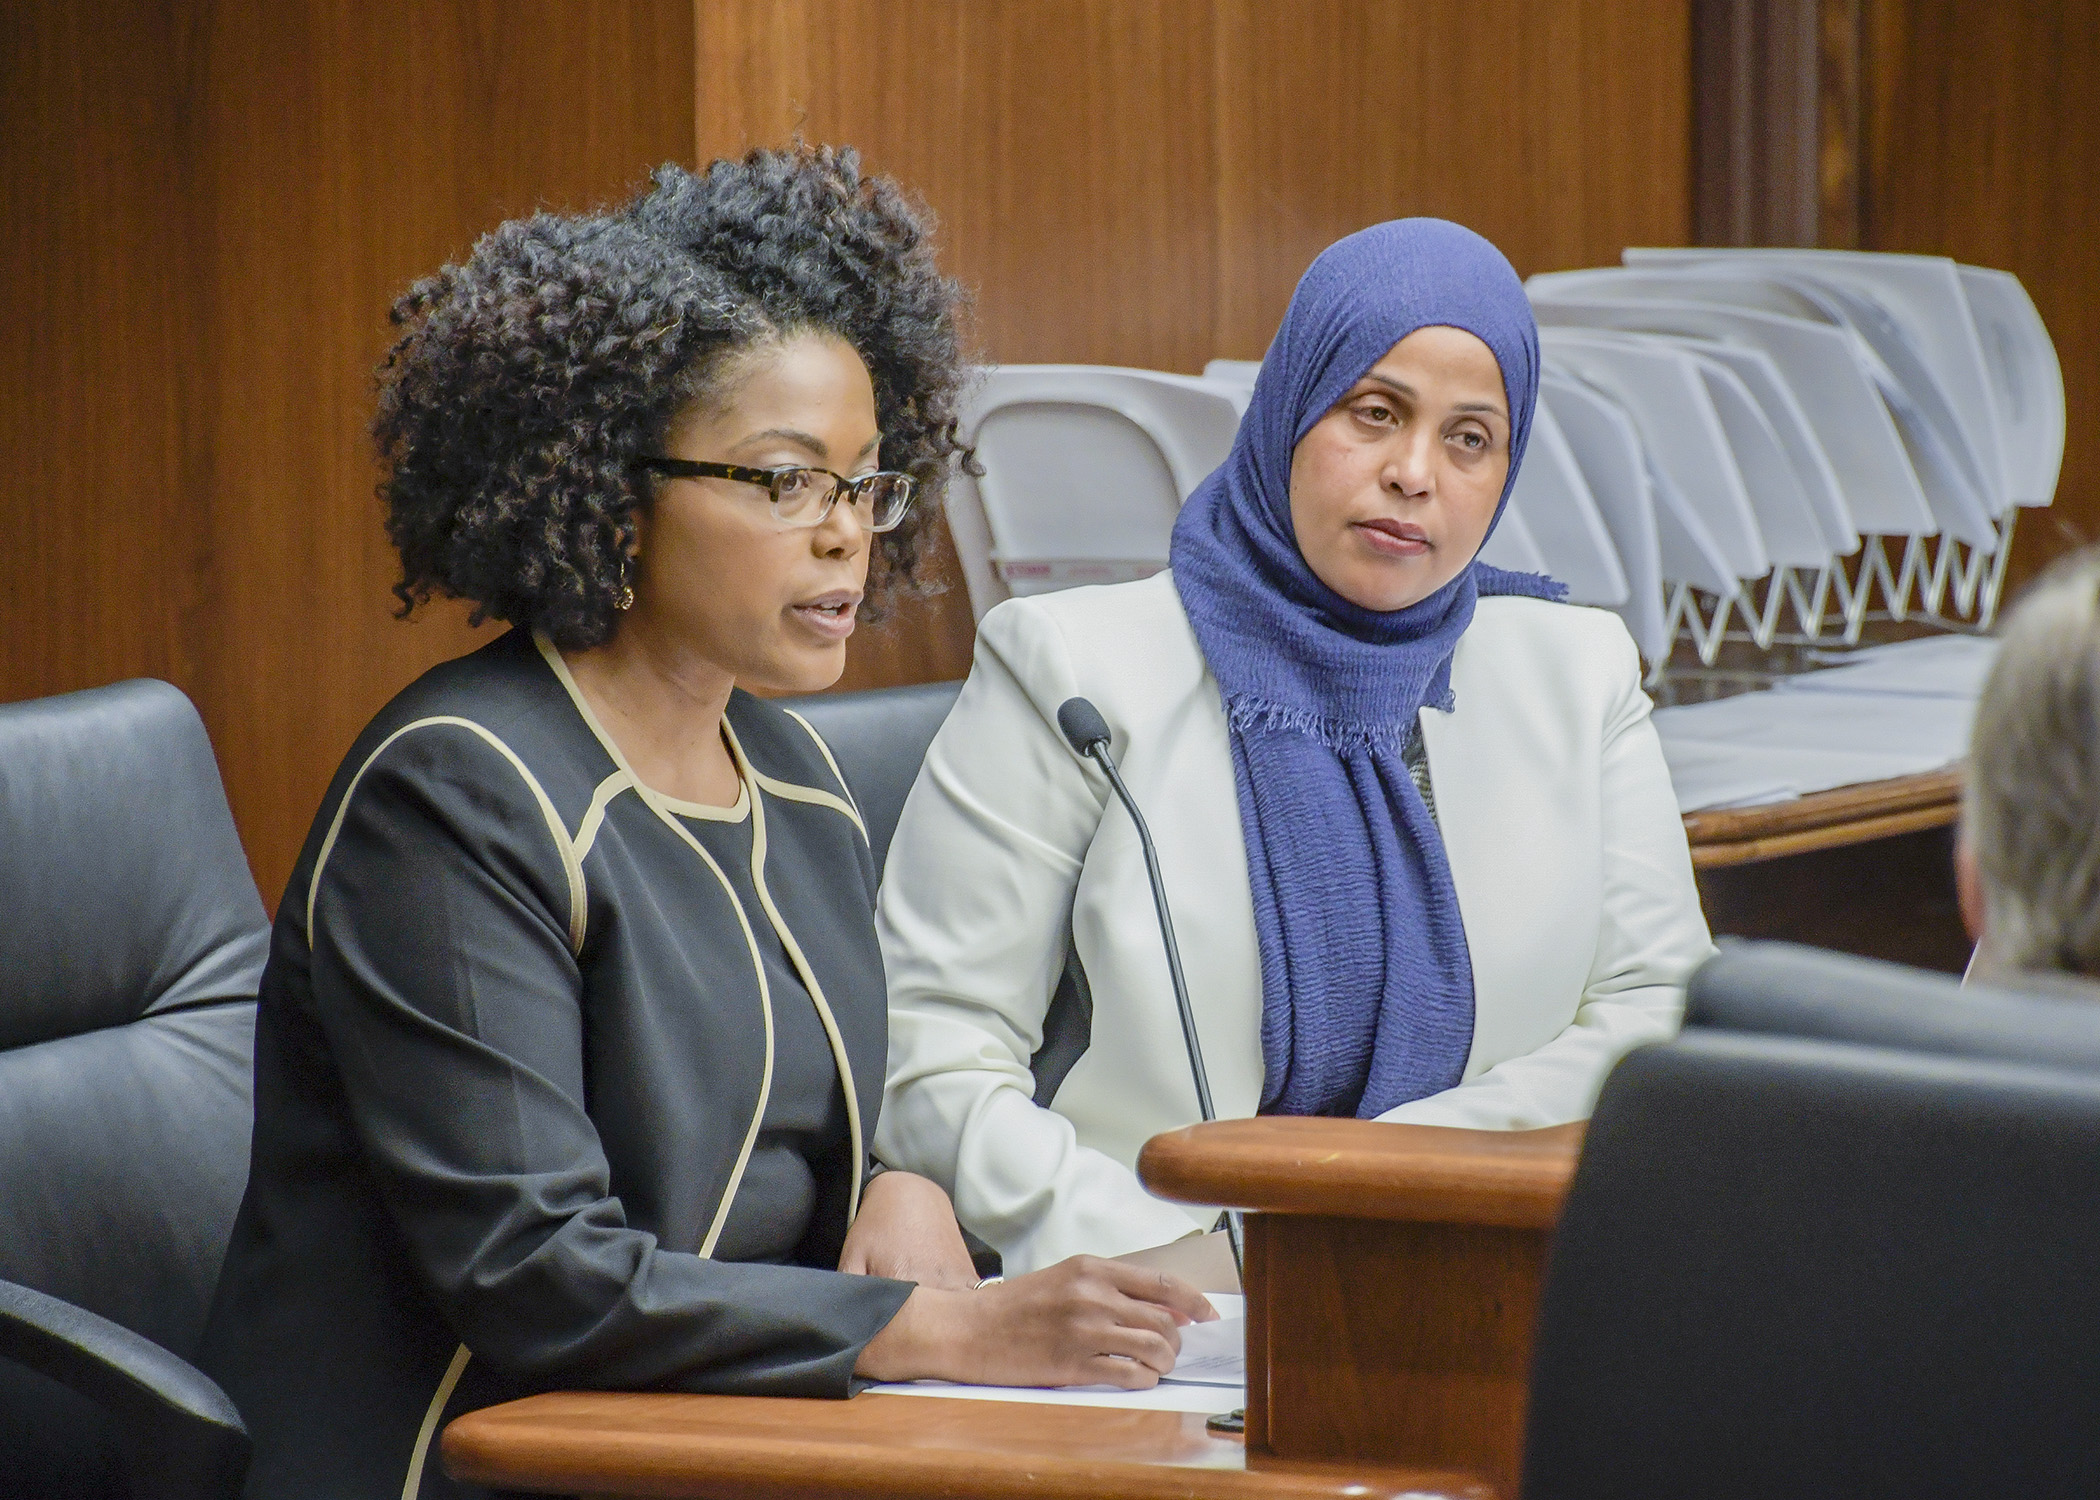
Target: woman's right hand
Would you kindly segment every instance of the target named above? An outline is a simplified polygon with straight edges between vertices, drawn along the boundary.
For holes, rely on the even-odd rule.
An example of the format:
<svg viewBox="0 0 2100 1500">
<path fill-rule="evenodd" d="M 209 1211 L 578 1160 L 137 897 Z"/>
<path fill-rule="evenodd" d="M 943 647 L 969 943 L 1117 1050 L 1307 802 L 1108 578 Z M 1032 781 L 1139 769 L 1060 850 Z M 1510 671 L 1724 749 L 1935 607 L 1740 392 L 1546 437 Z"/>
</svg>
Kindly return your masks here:
<svg viewBox="0 0 2100 1500">
<path fill-rule="evenodd" d="M 1028 1386 L 1106 1384 L 1128 1389 L 1148 1389 L 1174 1367 L 1184 1323 L 1212 1321 L 1219 1315 L 1193 1286 L 1172 1274 L 1081 1255 L 1040 1271 L 964 1292 L 917 1288 L 889 1324 L 865 1347 L 855 1369 L 861 1377 L 883 1381 L 935 1378 L 970 1384 Z"/>
</svg>

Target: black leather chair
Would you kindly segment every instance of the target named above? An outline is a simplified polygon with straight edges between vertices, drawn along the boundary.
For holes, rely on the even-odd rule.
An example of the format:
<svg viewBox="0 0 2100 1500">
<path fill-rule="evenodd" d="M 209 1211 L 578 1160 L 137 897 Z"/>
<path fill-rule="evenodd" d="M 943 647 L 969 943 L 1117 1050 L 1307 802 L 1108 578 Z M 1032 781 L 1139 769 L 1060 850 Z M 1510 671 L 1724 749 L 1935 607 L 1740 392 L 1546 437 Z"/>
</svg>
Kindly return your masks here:
<svg viewBox="0 0 2100 1500">
<path fill-rule="evenodd" d="M 1523 1490 L 1526 1500 L 1770 1497 L 2086 1496 L 2100 1490 L 2100 1424 L 2091 1419 L 2100 1363 L 2100 1007 L 2069 1000 L 1959 990 L 1941 976 L 1774 945 L 1742 946 L 1695 975 L 1688 1027 L 1678 1040 L 1632 1053 L 1606 1081 L 1554 1244 L 1539 1331 Z"/>
<path fill-rule="evenodd" d="M 784 705 L 803 715 L 826 740 L 861 811 L 878 872 L 883 868 L 891 839 L 904 804 L 931 741 L 952 708 L 962 686 L 960 682 L 939 683 L 796 698 Z"/>
<path fill-rule="evenodd" d="M 254 1003 L 268 940 L 268 923 L 234 829 L 207 734 L 187 698 L 164 682 L 139 681 L 0 707 L 0 1332 L 0 1491 L 18 1495 L 218 1497 L 236 1494 L 247 1463 L 248 1437 L 227 1397 L 191 1365 L 246 1176 L 250 1131 Z"/>
<path fill-rule="evenodd" d="M 1686 1025 L 1697 1031 L 1809 1037 L 1925 1053 L 2037 1063 L 2100 1073 L 2100 1009 L 2058 995 L 1963 984 L 1951 975 L 1780 942 L 1727 941 L 1721 953 L 1695 973 L 1689 987 Z"/>
<path fill-rule="evenodd" d="M 943 683 L 798 698 L 787 704 L 813 723 L 832 750 L 866 822 L 878 872 L 882 870 L 902 808 L 932 740 L 953 707 L 963 683 Z M 1089 981 L 1077 953 L 1068 941 L 1065 963 L 1045 1016 L 1042 1044 L 1031 1060 L 1036 1103 L 1048 1107 L 1067 1075 L 1090 1046 L 1093 1005 Z M 965 1231 L 982 1273 L 998 1274 L 997 1255 Z"/>
</svg>

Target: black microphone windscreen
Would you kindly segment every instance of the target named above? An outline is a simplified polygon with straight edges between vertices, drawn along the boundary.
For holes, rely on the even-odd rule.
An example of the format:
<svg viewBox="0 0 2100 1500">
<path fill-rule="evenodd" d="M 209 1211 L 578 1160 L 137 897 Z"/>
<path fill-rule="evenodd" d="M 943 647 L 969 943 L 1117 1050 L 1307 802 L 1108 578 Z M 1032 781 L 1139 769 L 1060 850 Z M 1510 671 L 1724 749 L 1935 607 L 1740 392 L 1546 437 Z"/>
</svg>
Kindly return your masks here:
<svg viewBox="0 0 2100 1500">
<path fill-rule="evenodd" d="M 1096 707 L 1085 697 L 1073 697 L 1063 703 L 1057 712 L 1058 725 L 1076 754 L 1086 756 L 1095 745 L 1108 742 L 1111 737 L 1109 729 Z"/>
</svg>

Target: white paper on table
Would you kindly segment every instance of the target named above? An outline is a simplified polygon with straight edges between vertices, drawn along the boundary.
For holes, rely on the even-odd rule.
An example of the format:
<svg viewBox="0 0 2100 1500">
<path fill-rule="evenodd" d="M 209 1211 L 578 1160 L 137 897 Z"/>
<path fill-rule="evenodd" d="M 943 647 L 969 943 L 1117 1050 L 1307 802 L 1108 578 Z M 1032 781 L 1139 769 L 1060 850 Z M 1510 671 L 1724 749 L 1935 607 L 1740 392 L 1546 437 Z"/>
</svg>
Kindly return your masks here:
<svg viewBox="0 0 2100 1500">
<path fill-rule="evenodd" d="M 1697 364 L 1679 349 L 1635 336 L 1580 327 L 1542 327 L 1540 337 L 1544 357 L 1612 396 L 1633 418 L 1646 453 L 1695 513 L 1735 579 L 1756 579 L 1773 566 L 1740 474 Z"/>
<path fill-rule="evenodd" d="M 1240 1294 L 1209 1293 L 1207 1298 L 1220 1315 L 1215 1322 L 1185 1325 L 1181 1330 L 1182 1349 L 1174 1370 L 1150 1390 L 1128 1391 L 1106 1385 L 1049 1389 L 1043 1388 L 964 1385 L 938 1381 L 891 1383 L 869 1387 L 873 1392 L 1046 1404 L 1110 1406 L 1131 1409 L 1212 1413 L 1230 1411 L 1245 1404 L 1245 1298 Z"/>
<path fill-rule="evenodd" d="M 1662 746 L 1682 814 L 1715 809 L 1768 805 L 1839 788 L 1938 768 L 1907 758 L 1879 754 L 1797 747 L 1737 746 L 1714 742 L 1664 738 Z"/>
<path fill-rule="evenodd" d="M 1107 1386 L 1040 1388 L 966 1385 L 935 1381 L 877 1384 L 866 1389 L 868 1393 L 1058 1405 L 1213 1414 L 1230 1411 L 1245 1405 L 1244 1387 L 1163 1382 L 1149 1390 L 1129 1391 Z"/>
<path fill-rule="evenodd" d="M 1662 740 L 1662 747 L 1681 814 L 1713 808 L 1763 804 L 1788 800 L 1798 795 L 1791 778 L 1774 769 L 1766 752 L 1697 741 Z"/>
<path fill-rule="evenodd" d="M 1993 638 L 1951 633 L 1937 633 L 1905 640 L 1852 648 L 1827 648 L 1809 653 L 1817 659 L 1837 663 L 1882 660 L 1895 657 L 1937 658 L 1951 660 L 1971 656 L 1981 648 L 1996 652 L 1996 643 Z"/>
<path fill-rule="evenodd" d="M 1540 376 L 1540 407 L 1551 410 L 1597 505 L 1628 583 L 1628 600 L 1616 609 L 1645 661 L 1662 661 L 1671 650 L 1664 611 L 1663 572 L 1656 509 L 1637 432 L 1627 414 L 1605 395 L 1548 368 Z"/>
<path fill-rule="evenodd" d="M 1594 298 L 1564 300 L 1557 296 L 1535 298 L 1543 344 L 1555 328 L 1668 334 L 1741 343 L 1768 353 L 1797 397 L 1839 479 L 1858 531 L 1895 535 L 1936 535 L 1939 526 L 1886 403 L 1859 361 L 1854 339 L 1847 331 L 1825 323 L 1703 303 Z"/>
<path fill-rule="evenodd" d="M 1655 710 L 1653 720 L 1666 747 L 1673 742 L 1702 741 L 1745 750 L 1815 751 L 1857 756 L 1855 782 L 1914 774 L 1946 767 L 1966 754 L 1975 705 L 1966 699 L 1836 691 L 1754 692 L 1716 701 Z"/>
<path fill-rule="evenodd" d="M 1788 677 L 1770 691 L 1655 711 L 1654 720 L 1682 812 L 1774 802 L 1845 786 L 1938 769 L 1964 755 L 1976 697 L 1997 649 L 1990 639 L 1940 636 L 1861 650 L 1841 666 Z"/>
<path fill-rule="evenodd" d="M 1243 1295 L 1212 1293 L 1206 1297 L 1221 1316 L 1213 1322 L 1186 1325 L 1180 1329 L 1181 1349 L 1173 1370 L 1162 1378 L 1163 1382 L 1217 1386 L 1243 1387 L 1246 1379 L 1245 1350 L 1246 1334 Z"/>
<path fill-rule="evenodd" d="M 1840 664 L 1783 678 L 1774 691 L 1881 693 L 1934 698 L 1953 698 L 1973 702 L 1981 696 L 1985 680 L 1998 655 L 1998 641 L 1982 637 L 1949 636 L 1897 643 L 1857 652 Z"/>
</svg>

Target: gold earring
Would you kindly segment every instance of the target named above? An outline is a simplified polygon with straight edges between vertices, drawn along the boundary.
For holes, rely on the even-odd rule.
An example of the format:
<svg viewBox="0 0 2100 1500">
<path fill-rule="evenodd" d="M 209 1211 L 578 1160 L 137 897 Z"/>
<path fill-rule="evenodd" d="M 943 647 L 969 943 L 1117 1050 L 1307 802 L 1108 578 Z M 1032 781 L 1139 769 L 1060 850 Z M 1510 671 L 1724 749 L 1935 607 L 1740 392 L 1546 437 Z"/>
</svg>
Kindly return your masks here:
<svg viewBox="0 0 2100 1500">
<path fill-rule="evenodd" d="M 624 612 L 630 610 L 635 602 L 635 596 L 630 584 L 623 584 L 614 600 L 615 609 Z"/>
</svg>

